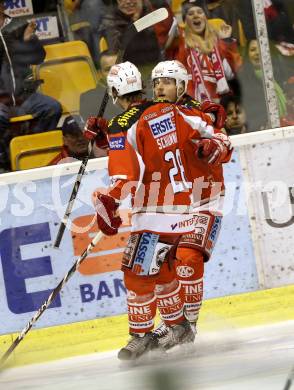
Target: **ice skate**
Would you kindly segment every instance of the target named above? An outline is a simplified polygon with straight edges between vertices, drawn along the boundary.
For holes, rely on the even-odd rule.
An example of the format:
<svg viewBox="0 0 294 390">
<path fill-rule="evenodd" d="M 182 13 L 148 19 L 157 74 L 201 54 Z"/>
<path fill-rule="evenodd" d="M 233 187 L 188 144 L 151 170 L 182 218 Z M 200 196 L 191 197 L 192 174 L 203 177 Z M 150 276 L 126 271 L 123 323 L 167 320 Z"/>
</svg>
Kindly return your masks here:
<svg viewBox="0 0 294 390">
<path fill-rule="evenodd" d="M 195 337 L 197 333 L 197 322 L 190 322 L 190 325 L 192 330 L 194 334 Z"/>
<path fill-rule="evenodd" d="M 180 324 L 179 324 L 168 327 L 168 331 L 166 335 L 158 339 L 158 343 L 160 347 L 165 348 L 163 349 L 168 350 L 172 348 L 177 345 L 180 345 L 189 343 L 193 344 L 195 337 L 195 335 L 190 324 L 187 320 L 185 320 Z"/>
<path fill-rule="evenodd" d="M 168 328 L 166 324 L 162 321 L 161 321 L 157 327 L 152 332 L 153 335 L 158 339 L 159 339 L 167 335 L 168 331 Z"/>
<path fill-rule="evenodd" d="M 126 346 L 121 349 L 118 354 L 118 359 L 126 361 L 135 360 L 140 357 L 144 354 L 158 346 L 158 342 L 156 338 L 151 333 L 147 333 L 143 335 L 137 334 L 132 334 L 131 338 L 128 342 Z"/>
</svg>

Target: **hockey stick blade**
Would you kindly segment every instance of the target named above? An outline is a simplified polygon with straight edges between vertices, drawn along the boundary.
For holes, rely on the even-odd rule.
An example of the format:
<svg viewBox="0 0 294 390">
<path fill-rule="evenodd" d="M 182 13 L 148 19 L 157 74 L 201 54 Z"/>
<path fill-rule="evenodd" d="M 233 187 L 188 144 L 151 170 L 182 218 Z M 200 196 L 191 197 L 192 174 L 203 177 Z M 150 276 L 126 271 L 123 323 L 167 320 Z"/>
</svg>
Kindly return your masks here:
<svg viewBox="0 0 294 390">
<path fill-rule="evenodd" d="M 120 63 L 123 59 L 124 53 L 128 43 L 129 43 L 135 34 L 142 31 L 147 28 L 151 27 L 153 25 L 162 21 L 168 17 L 168 12 L 166 8 L 160 8 L 144 16 L 129 26 L 126 32 L 122 43 L 123 49 L 119 50 L 117 58 L 116 63 Z M 79 189 L 83 175 L 84 175 L 89 158 L 93 149 L 94 144 L 94 140 L 91 140 L 88 145 L 88 155 L 82 160 L 72 192 L 64 215 L 59 227 L 55 241 L 53 245 L 54 248 L 59 248 L 70 215 L 73 207 L 73 205 Z M 106 90 L 100 105 L 99 111 L 97 116 L 103 116 L 106 106 L 108 102 L 109 96 Z"/>
<path fill-rule="evenodd" d="M 284 388 L 282 389 L 285 390 L 290 390 L 292 384 L 292 380 L 290 379 L 288 379 L 286 383 Z"/>
<path fill-rule="evenodd" d="M 47 299 L 41 306 L 25 327 L 19 334 L 18 336 L 3 355 L 0 360 L 0 368 L 1 370 L 4 364 L 11 354 L 23 339 L 30 330 L 35 322 L 39 319 L 44 312 L 50 305 L 58 294 L 80 265 L 87 257 L 92 251 L 95 246 L 101 239 L 104 235 L 100 230 L 88 246 L 83 252 L 78 259 L 60 282 L 56 287 L 51 293 Z"/>
<path fill-rule="evenodd" d="M 137 32 L 141 32 L 141 31 L 150 27 L 164 20 L 168 17 L 168 12 L 166 8 L 160 8 L 139 19 L 135 22 L 133 24 L 136 29 Z"/>
<path fill-rule="evenodd" d="M 283 389 L 284 390 L 290 390 L 290 389 L 292 386 L 294 379 L 294 366 L 293 366 L 288 378 Z"/>
</svg>

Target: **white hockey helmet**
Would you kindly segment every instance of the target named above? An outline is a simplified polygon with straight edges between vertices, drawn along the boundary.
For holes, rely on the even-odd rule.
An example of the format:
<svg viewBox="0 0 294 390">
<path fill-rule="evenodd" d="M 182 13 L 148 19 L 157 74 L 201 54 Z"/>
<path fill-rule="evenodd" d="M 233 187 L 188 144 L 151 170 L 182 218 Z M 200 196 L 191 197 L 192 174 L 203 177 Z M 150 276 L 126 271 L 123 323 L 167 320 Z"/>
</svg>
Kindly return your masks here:
<svg viewBox="0 0 294 390">
<path fill-rule="evenodd" d="M 176 83 L 177 91 L 177 96 L 178 98 L 186 92 L 189 78 L 187 70 L 183 64 L 179 61 L 175 60 L 168 61 L 164 61 L 160 62 L 153 68 L 151 78 L 153 83 L 156 78 L 170 78 L 175 79 Z M 180 86 L 183 81 L 184 85 L 184 90 L 179 97 L 178 91 Z"/>
<path fill-rule="evenodd" d="M 122 96 L 126 94 L 142 90 L 142 83 L 141 74 L 136 66 L 130 62 L 128 61 L 118 64 L 112 66 L 108 74 L 107 78 L 107 82 L 109 94 L 113 99 L 114 103 L 115 103 L 117 96 Z M 113 95 L 113 88 L 115 88 L 117 95 L 115 98 Z"/>
</svg>

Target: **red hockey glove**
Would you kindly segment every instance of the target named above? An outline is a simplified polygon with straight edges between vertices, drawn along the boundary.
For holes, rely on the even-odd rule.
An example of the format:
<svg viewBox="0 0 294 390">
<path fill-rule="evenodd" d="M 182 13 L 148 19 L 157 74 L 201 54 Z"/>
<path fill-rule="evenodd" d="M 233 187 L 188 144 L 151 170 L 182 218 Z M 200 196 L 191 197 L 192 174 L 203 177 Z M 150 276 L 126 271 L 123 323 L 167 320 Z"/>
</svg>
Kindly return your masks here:
<svg viewBox="0 0 294 390">
<path fill-rule="evenodd" d="M 97 223 L 99 228 L 104 234 L 109 236 L 117 234 L 118 230 L 122 223 L 120 216 L 116 214 L 119 205 L 114 198 L 108 195 L 105 195 L 98 192 L 95 197 L 94 202 L 95 208 L 97 212 L 96 219 L 97 217 Z"/>
<path fill-rule="evenodd" d="M 197 142 L 197 148 L 196 152 L 201 159 L 206 160 L 208 164 L 214 165 L 218 165 L 222 163 L 227 162 L 232 150 L 231 145 L 229 138 L 225 134 L 220 133 L 209 139 L 202 139 Z"/>
<path fill-rule="evenodd" d="M 202 103 L 200 109 L 203 112 L 208 114 L 212 114 L 210 116 L 212 120 L 215 127 L 219 129 L 223 128 L 224 127 L 227 116 L 226 112 L 223 106 L 221 105 L 207 100 Z"/>
<path fill-rule="evenodd" d="M 92 116 L 87 119 L 83 132 L 84 137 L 89 140 L 91 140 L 95 139 L 97 147 L 104 149 L 108 148 L 108 142 L 106 134 L 107 134 L 108 121 L 102 117 L 94 117 Z"/>
</svg>

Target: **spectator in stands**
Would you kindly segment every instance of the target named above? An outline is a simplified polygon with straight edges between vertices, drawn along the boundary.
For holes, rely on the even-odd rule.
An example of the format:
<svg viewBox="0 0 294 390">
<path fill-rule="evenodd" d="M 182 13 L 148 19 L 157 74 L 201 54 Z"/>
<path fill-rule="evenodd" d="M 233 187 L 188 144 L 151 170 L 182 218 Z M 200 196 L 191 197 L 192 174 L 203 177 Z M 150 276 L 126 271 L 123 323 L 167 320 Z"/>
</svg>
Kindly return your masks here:
<svg viewBox="0 0 294 390">
<path fill-rule="evenodd" d="M 54 99 L 36 92 L 38 82 L 33 81 L 31 77 L 30 65 L 35 64 L 39 64 L 45 59 L 45 52 L 40 42 L 34 33 L 36 28 L 36 23 L 33 19 L 30 23 L 21 24 L 15 19 L 10 18 L 5 12 L 4 0 L 0 0 L 0 89 L 0 124 L 1 136 L 0 155 L 8 157 L 7 148 L 12 137 L 9 127 L 10 127 L 9 120 L 11 116 L 32 114 L 35 118 L 29 132 L 36 133 L 55 129 L 60 118 L 62 111 L 61 105 Z M 9 161 L 1 161 L 5 165 Z"/>
<path fill-rule="evenodd" d="M 274 70 L 274 75 L 276 80 L 280 85 L 284 85 L 291 76 L 293 76 L 294 62 L 294 20 L 291 21 L 288 12 L 291 7 L 294 12 L 294 2 L 291 0 L 264 0 L 264 8 L 269 40 L 270 40 L 271 57 L 272 59 Z"/>
<path fill-rule="evenodd" d="M 232 36 L 237 39 L 238 45 L 244 47 L 246 44 L 247 40 L 254 39 L 256 36 L 254 22 L 253 12 L 251 4 L 246 0 L 207 0 L 207 4 L 208 14 L 209 19 L 222 19 L 228 24 L 232 26 Z"/>
<path fill-rule="evenodd" d="M 97 64 L 99 59 L 99 49 L 98 31 L 97 26 L 99 26 L 101 22 L 102 15 L 106 14 L 107 8 L 102 0 L 65 0 L 64 4 L 69 16 L 69 20 L 74 39 L 78 40 L 82 40 L 87 44 L 92 57 L 95 63 Z"/>
<path fill-rule="evenodd" d="M 158 63 L 162 58 L 162 51 L 167 39 L 168 32 L 172 24 L 173 18 L 172 12 L 163 0 L 156 1 L 138 0 L 116 0 L 117 4 L 103 17 L 99 30 L 100 36 L 106 40 L 107 48 L 112 51 L 117 52 L 121 47 L 124 35 L 129 25 L 138 19 L 152 11 L 162 6 L 167 6 L 169 13 L 169 18 L 151 28 L 145 30 L 137 34 L 132 40 L 126 49 L 123 61 L 127 60 L 138 66 L 154 63 Z"/>
<path fill-rule="evenodd" d="M 288 13 L 290 7 L 294 10 L 294 5 L 292 0 L 290 5 L 290 1 L 286 0 L 264 0 L 264 4 L 265 16 L 267 24 L 268 35 L 270 40 L 272 59 L 274 70 L 275 78 L 281 86 L 293 75 L 294 63 L 294 20 L 290 20 Z"/>
<path fill-rule="evenodd" d="M 30 66 L 42 63 L 45 57 L 45 51 L 37 37 L 34 33 L 36 29 L 36 22 L 33 20 L 30 22 L 20 26 L 18 22 L 5 14 L 4 9 L 4 0 L 0 0 L 0 26 L 1 32 L 0 49 L 1 57 L 0 92 L 2 97 L 0 107 L 0 125 L 2 130 L 8 129 L 9 123 L 10 111 L 14 111 L 13 114 L 32 114 L 38 118 L 34 127 L 31 131 L 35 133 L 55 129 L 60 118 L 62 111 L 60 103 L 50 97 L 40 94 L 35 91 L 35 87 L 39 83 L 32 80 Z"/>
<path fill-rule="evenodd" d="M 226 110 L 227 116 L 225 127 L 226 130 L 229 136 L 233 135 L 246 133 L 247 131 L 246 117 L 246 113 L 242 105 L 240 97 L 231 95 L 226 95 L 221 99 L 221 103 Z"/>
<path fill-rule="evenodd" d="M 110 50 L 106 50 L 100 54 L 100 68 L 101 76 L 100 81 L 105 87 L 107 86 L 106 79 L 111 67 L 115 64 L 117 57 L 117 53 L 115 52 L 111 52 Z"/>
<path fill-rule="evenodd" d="M 294 62 L 294 29 L 290 18 L 287 14 L 290 8 L 294 9 L 293 0 L 263 0 L 268 33 L 270 41 L 270 47 L 275 70 L 275 78 L 281 85 L 293 74 Z M 218 27 L 220 20 L 224 20 L 228 24 L 232 26 L 232 36 L 237 39 L 239 48 L 245 48 L 250 40 L 256 39 L 256 33 L 252 7 L 248 5 L 248 0 L 207 0 L 207 6 L 209 13 L 209 18 L 218 18 L 216 19 L 209 19 L 209 22 Z"/>
<path fill-rule="evenodd" d="M 289 43 L 294 44 L 294 36 L 293 21 L 290 20 L 287 14 L 286 1 L 284 0 L 264 0 L 264 9 L 269 39 L 278 42 L 285 42 Z"/>
<path fill-rule="evenodd" d="M 63 163 L 67 162 L 71 162 L 75 159 L 82 160 L 88 153 L 88 141 L 83 135 L 83 130 L 85 123 L 79 115 L 71 115 L 66 117 L 62 126 L 63 140 L 63 146 L 61 152 L 47 165 L 54 165 L 61 162 Z M 102 149 L 98 149 L 96 146 L 93 148 L 93 152 L 90 158 L 103 157 L 107 155 L 107 151 Z"/>
<path fill-rule="evenodd" d="M 281 126 L 287 126 L 294 125 L 294 76 L 292 76 L 288 81 L 284 88 L 285 93 L 287 102 L 286 103 L 286 114 L 281 120 Z"/>
<path fill-rule="evenodd" d="M 259 46 L 257 40 L 251 40 L 248 45 L 242 68 L 238 73 L 238 79 L 240 84 L 242 103 L 247 115 L 248 131 L 255 131 L 269 128 L 266 102 L 264 93 L 260 55 Z M 286 97 L 280 85 L 274 79 L 274 86 L 278 102 L 279 113 L 280 117 L 285 116 L 286 108 Z"/>
<path fill-rule="evenodd" d="M 231 37 L 232 27 L 224 23 L 218 35 L 208 22 L 207 15 L 207 9 L 204 0 L 185 0 L 182 5 L 182 13 L 185 24 L 185 29 L 179 29 L 179 38 L 177 47 L 172 55 L 185 65 L 192 77 L 188 85 L 188 93 L 199 101 L 208 100 L 219 102 L 221 97 L 230 92 L 228 81 L 234 79 L 237 71 L 241 65 L 242 61 L 239 54 L 236 40 Z"/>
<path fill-rule="evenodd" d="M 106 82 L 106 78 L 111 66 L 115 64 L 117 56 L 116 52 L 108 50 L 101 53 L 100 58 L 100 76 L 99 81 L 96 88 L 92 89 L 81 94 L 80 99 L 80 113 L 83 119 L 86 121 L 88 117 L 98 115 L 99 105 L 102 101 L 107 86 Z M 119 110 L 117 106 L 110 103 L 107 106 L 104 114 L 105 118 L 110 119 L 118 114 Z"/>
</svg>

